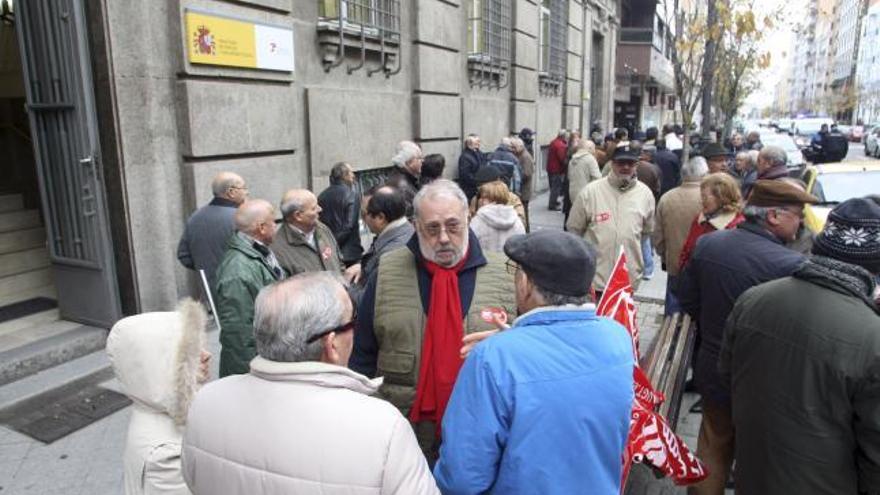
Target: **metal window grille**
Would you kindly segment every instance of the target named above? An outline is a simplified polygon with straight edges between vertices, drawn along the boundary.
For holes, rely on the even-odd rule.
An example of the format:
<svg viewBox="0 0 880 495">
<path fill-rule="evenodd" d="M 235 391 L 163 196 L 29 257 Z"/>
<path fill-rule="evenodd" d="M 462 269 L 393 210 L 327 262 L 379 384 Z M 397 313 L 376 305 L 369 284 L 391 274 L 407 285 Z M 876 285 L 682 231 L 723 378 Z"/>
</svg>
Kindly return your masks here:
<svg viewBox="0 0 880 495">
<path fill-rule="evenodd" d="M 507 75 L 511 54 L 511 0 L 471 0 L 468 9 L 468 61 L 471 71 L 471 84 L 494 86 L 500 88 L 506 86 L 508 79 Z"/>
<path fill-rule="evenodd" d="M 382 34 L 386 36 L 399 36 L 400 28 L 400 0 L 319 0 L 319 13 L 322 18 L 341 21 L 346 24 L 359 28 L 362 26 L 376 30 L 372 34 Z"/>
<path fill-rule="evenodd" d="M 540 91 L 545 94 L 554 95 L 559 95 L 566 73 L 568 20 L 568 0 L 542 0 L 539 10 L 540 14 L 539 39 L 540 43 L 539 59 L 540 75 Z"/>
</svg>

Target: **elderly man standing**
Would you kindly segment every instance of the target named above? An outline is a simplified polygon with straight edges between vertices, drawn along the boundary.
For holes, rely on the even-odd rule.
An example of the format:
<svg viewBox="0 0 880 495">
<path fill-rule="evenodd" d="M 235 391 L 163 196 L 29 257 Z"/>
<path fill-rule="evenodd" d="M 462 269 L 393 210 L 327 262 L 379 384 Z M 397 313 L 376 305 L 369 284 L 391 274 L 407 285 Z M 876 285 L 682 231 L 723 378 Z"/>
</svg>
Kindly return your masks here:
<svg viewBox="0 0 880 495">
<path fill-rule="evenodd" d="M 524 141 L 518 137 L 512 137 L 513 151 L 520 165 L 522 182 L 519 196 L 522 203 L 525 216 L 524 222 L 527 233 L 529 230 L 529 213 L 528 206 L 533 194 L 534 160 L 531 154 L 526 148 Z"/>
<path fill-rule="evenodd" d="M 589 183 L 602 178 L 602 174 L 595 156 L 595 144 L 590 139 L 581 139 L 578 144 L 576 150 L 569 163 L 567 173 L 569 189 L 569 195 L 572 200 L 576 199 L 578 195 Z"/>
<path fill-rule="evenodd" d="M 559 199 L 563 193 L 562 188 L 566 172 L 567 148 L 568 132 L 564 129 L 560 129 L 556 138 L 549 144 L 546 167 L 550 189 L 548 209 L 553 210 L 560 210 Z"/>
<path fill-rule="evenodd" d="M 727 321 L 721 359 L 722 373 L 730 377 L 733 419 L 736 435 L 736 492 L 744 494 L 794 493 L 829 494 L 880 493 L 880 381 L 876 380 L 880 362 L 880 308 L 874 300 L 880 268 L 880 201 L 860 197 L 845 201 L 831 211 L 823 231 L 816 238 L 810 259 L 790 276 L 747 290 L 737 301 Z"/>
<path fill-rule="evenodd" d="M 414 228 L 405 216 L 406 210 L 406 203 L 402 193 L 398 190 L 389 186 L 380 186 L 368 192 L 363 218 L 369 229 L 375 236 L 367 252 L 362 259 L 362 269 L 358 285 L 362 289 L 378 268 L 380 258 L 386 253 L 405 246 L 414 233 Z"/>
<path fill-rule="evenodd" d="M 293 189 L 286 192 L 281 202 L 282 226 L 271 247 L 277 256 L 282 267 L 291 275 L 313 271 L 328 271 L 342 273 L 344 267 L 336 241 L 330 228 L 318 220 L 322 210 L 314 194 L 310 191 L 303 189 Z"/>
<path fill-rule="evenodd" d="M 332 275 L 324 272 L 303 274 L 262 290 L 257 299 L 254 326 L 258 355 L 250 364 L 250 374 L 225 378 L 206 385 L 191 404 L 183 446 L 184 477 L 195 495 L 240 495 L 360 493 L 393 494 L 439 494 L 406 419 L 392 405 L 369 396 L 376 391 L 382 380 L 371 380 L 345 368 L 353 346 L 354 308 L 341 283 Z"/>
<path fill-rule="evenodd" d="M 519 316 L 512 327 L 480 343 L 470 351 L 456 383 L 443 424 L 444 440 L 434 473 L 443 493 L 593 493 L 620 494 L 621 460 L 627 437 L 633 396 L 632 347 L 627 331 L 613 320 L 596 317 L 595 306 L 589 303 L 589 288 L 595 266 L 595 253 L 583 239 L 561 231 L 544 230 L 511 238 L 503 248 L 515 270 L 515 292 Z"/>
<path fill-rule="evenodd" d="M 611 169 L 608 176 L 591 183 L 578 194 L 571 211 L 570 217 L 566 225 L 569 232 L 582 236 L 599 250 L 593 286 L 600 295 L 605 288 L 621 247 L 625 250 L 631 285 L 636 289 L 644 271 L 644 265 L 642 249 L 642 238 L 650 236 L 653 231 L 655 203 L 651 190 L 636 178 L 636 169 L 639 156 L 631 146 L 625 143 L 617 147 L 612 158 Z"/>
<path fill-rule="evenodd" d="M 513 275 L 506 272 L 503 255 L 483 251 L 468 225 L 468 205 L 466 196 L 456 184 L 447 180 L 438 180 L 423 188 L 414 200 L 416 235 L 411 238 L 405 249 L 399 249 L 383 256 L 376 273 L 367 283 L 360 305 L 354 352 L 350 364 L 353 369 L 368 376 L 384 376 L 385 380 L 378 394 L 398 407 L 412 422 L 421 446 L 431 463 L 437 456 L 439 426 L 462 361 L 459 352 L 464 334 L 495 328 L 480 314 L 487 310 L 514 314 Z"/>
<path fill-rule="evenodd" d="M 711 142 L 704 147 L 702 151 L 702 155 L 707 161 L 709 169 L 709 173 L 729 173 L 729 161 L 731 154 L 727 149 L 720 144 L 715 142 Z"/>
<path fill-rule="evenodd" d="M 285 274 L 269 247 L 276 233 L 274 218 L 275 212 L 271 204 L 264 200 L 258 199 L 244 202 L 235 212 L 237 234 L 229 237 L 226 254 L 217 269 L 216 300 L 220 330 L 220 341 L 222 348 L 220 358 L 220 377 L 248 371 L 248 362 L 254 357 L 253 321 L 254 301 L 259 291 L 265 286 L 284 278 Z"/>
<path fill-rule="evenodd" d="M 757 178 L 757 173 L 755 169 L 756 164 L 755 159 L 760 153 L 756 151 L 742 151 L 736 154 L 734 165 L 728 172 L 737 180 L 740 185 L 742 197 L 747 198 Z"/>
<path fill-rule="evenodd" d="M 682 184 L 663 195 L 657 205 L 656 214 L 656 225 L 653 234 L 653 243 L 659 256 L 661 257 L 663 270 L 667 272 L 667 285 L 664 311 L 667 316 L 681 311 L 676 293 L 679 273 L 679 258 L 693 221 L 702 210 L 700 182 L 709 171 L 704 157 L 692 157 L 681 170 L 682 176 Z"/>
<path fill-rule="evenodd" d="M 352 166 L 344 161 L 334 164 L 330 174 L 330 186 L 318 196 L 317 201 L 320 208 L 319 218 L 332 232 L 340 251 L 342 259 L 346 267 L 359 263 L 363 250 L 360 237 L 360 226 L 359 222 L 360 200 L 354 188 L 355 176 Z"/>
<path fill-rule="evenodd" d="M 465 140 L 465 146 L 459 158 L 458 165 L 458 183 L 465 193 L 469 201 L 476 195 L 477 186 L 475 178 L 477 172 L 484 164 L 486 160 L 484 154 L 480 151 L 481 140 L 479 136 L 475 134 L 469 134 Z"/>
<path fill-rule="evenodd" d="M 513 151 L 513 143 L 511 137 L 503 137 L 496 149 L 490 154 L 488 164 L 498 169 L 502 180 L 512 193 L 519 194 L 521 187 L 521 174 L 519 162 Z"/>
<path fill-rule="evenodd" d="M 787 153 L 780 147 L 770 145 L 763 147 L 759 153 L 757 161 L 757 180 L 771 180 L 788 177 L 788 170 L 786 166 L 787 160 Z"/>
<path fill-rule="evenodd" d="M 202 207 L 190 216 L 178 245 L 177 256 L 182 265 L 191 270 L 204 270 L 210 287 L 214 290 L 215 284 L 215 271 L 225 252 L 228 240 L 235 230 L 234 215 L 237 207 L 248 198 L 248 189 L 244 179 L 232 172 L 220 172 L 213 178 L 211 186 L 214 197 L 209 204 Z"/>
<path fill-rule="evenodd" d="M 408 219 L 412 217 L 412 203 L 414 198 L 420 187 L 419 181 L 423 159 L 422 150 L 417 144 L 411 141 L 401 141 L 397 146 L 395 153 L 391 160 L 394 168 L 387 178 L 386 184 L 395 187 L 401 191 L 406 199 L 408 207 L 407 214 Z"/>
<path fill-rule="evenodd" d="M 817 199 L 785 181 L 758 180 L 743 213 L 747 219 L 735 229 L 718 231 L 702 236 L 680 278 L 678 295 L 683 309 L 693 316 L 698 323 L 700 341 L 694 366 L 694 383 L 703 400 L 703 415 L 698 438 L 698 456 L 709 467 L 709 477 L 689 490 L 695 494 L 722 494 L 734 457 L 734 432 L 731 417 L 729 383 L 720 375 L 718 368 L 724 325 L 737 298 L 747 289 L 765 282 L 790 275 L 804 262 L 804 256 L 784 246 L 795 239 L 802 220 L 805 203 L 815 203 Z"/>
</svg>

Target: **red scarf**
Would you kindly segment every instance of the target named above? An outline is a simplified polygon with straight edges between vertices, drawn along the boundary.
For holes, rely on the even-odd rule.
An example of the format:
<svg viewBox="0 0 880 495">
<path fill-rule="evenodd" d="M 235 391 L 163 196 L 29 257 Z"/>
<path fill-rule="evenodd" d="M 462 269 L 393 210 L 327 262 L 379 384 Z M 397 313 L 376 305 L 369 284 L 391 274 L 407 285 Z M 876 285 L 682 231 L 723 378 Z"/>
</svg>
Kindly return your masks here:
<svg viewBox="0 0 880 495">
<path fill-rule="evenodd" d="M 450 268 L 445 268 L 432 262 L 425 260 L 423 265 L 432 277 L 431 290 L 421 356 L 421 361 L 415 399 L 409 415 L 411 421 L 416 422 L 428 420 L 436 423 L 437 433 L 439 437 L 441 421 L 451 394 L 458 373 L 463 361 L 460 355 L 464 330 L 458 282 L 458 273 L 467 258 L 467 253 L 458 264 Z"/>
</svg>

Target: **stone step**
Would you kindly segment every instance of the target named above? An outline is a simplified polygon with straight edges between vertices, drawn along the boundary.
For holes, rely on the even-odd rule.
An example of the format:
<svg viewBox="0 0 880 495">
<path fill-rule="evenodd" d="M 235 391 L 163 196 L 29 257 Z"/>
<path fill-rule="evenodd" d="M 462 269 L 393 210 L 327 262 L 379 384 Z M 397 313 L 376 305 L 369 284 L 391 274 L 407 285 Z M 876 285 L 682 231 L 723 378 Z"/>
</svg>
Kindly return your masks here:
<svg viewBox="0 0 880 495">
<path fill-rule="evenodd" d="M 8 232 L 29 229 L 39 227 L 41 223 L 38 210 L 19 210 L 0 213 L 0 232 Z"/>
<path fill-rule="evenodd" d="M 58 389 L 74 382 L 98 375 L 104 380 L 112 374 L 109 360 L 103 348 L 30 375 L 4 385 L 0 386 L 0 409 L 4 409 L 20 402 L 31 398 L 47 391 Z"/>
<path fill-rule="evenodd" d="M 60 335 L 82 325 L 71 321 L 57 319 L 57 312 L 56 319 L 52 321 L 39 324 L 33 324 L 25 326 L 19 325 L 19 328 L 13 331 L 6 332 L 0 336 L 0 354 L 15 348 L 25 346 L 40 340 Z M 5 323 L 11 323 L 26 319 L 26 317 L 14 320 Z"/>
<path fill-rule="evenodd" d="M 43 226 L 30 229 L 0 233 L 0 255 L 14 252 L 23 251 L 32 248 L 42 247 L 46 246 L 46 235 Z"/>
<path fill-rule="evenodd" d="M 45 325 L 58 321 L 60 318 L 58 308 L 48 310 L 44 311 L 1 323 L 0 324 L 0 338 L 6 335 L 25 330 L 33 327 Z"/>
<path fill-rule="evenodd" d="M 0 306 L 2 306 L 37 296 L 32 294 L 37 293 L 41 295 L 51 294 L 46 297 L 54 297 L 54 285 L 50 267 L 40 269 L 9 276 L 0 278 Z"/>
<path fill-rule="evenodd" d="M 4 385 L 94 352 L 104 349 L 108 330 L 61 320 L 42 327 L 31 327 L 26 334 L 15 332 L 0 339 L 3 343 L 0 348 L 0 385 Z"/>
<path fill-rule="evenodd" d="M 0 197 L 0 212 L 9 212 L 23 209 L 23 199 L 22 195 L 18 194 L 2 194 Z"/>
<path fill-rule="evenodd" d="M 5 277 L 41 269 L 49 266 L 49 257 L 47 248 L 45 247 L 33 248 L 23 251 L 14 252 L 5 254 L 0 254 L 0 277 Z"/>
</svg>

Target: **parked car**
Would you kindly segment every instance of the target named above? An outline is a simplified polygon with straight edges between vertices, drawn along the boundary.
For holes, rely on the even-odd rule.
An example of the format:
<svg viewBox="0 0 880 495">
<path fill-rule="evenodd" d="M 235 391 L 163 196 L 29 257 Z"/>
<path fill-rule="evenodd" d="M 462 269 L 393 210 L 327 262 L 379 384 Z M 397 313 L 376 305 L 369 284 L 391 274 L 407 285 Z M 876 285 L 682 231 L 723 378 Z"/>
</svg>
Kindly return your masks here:
<svg viewBox="0 0 880 495">
<path fill-rule="evenodd" d="M 850 142 L 861 142 L 865 131 L 865 126 L 861 125 L 855 125 L 851 127 L 848 137 Z"/>
<path fill-rule="evenodd" d="M 804 221 L 805 226 L 815 233 L 820 232 L 824 226 L 828 214 L 833 207 L 846 200 L 880 192 L 880 161 L 874 160 L 863 160 L 859 161 L 807 166 L 802 178 L 807 185 L 807 191 L 819 198 L 820 202 L 814 205 L 806 205 L 804 212 L 805 216 Z"/>
<path fill-rule="evenodd" d="M 864 152 L 866 156 L 868 156 L 880 158 L 880 126 L 874 126 L 871 130 L 865 137 Z"/>
<path fill-rule="evenodd" d="M 787 157 L 787 166 L 790 171 L 803 169 L 806 164 L 806 161 L 803 153 L 797 145 L 792 137 L 787 134 L 767 133 L 761 133 L 761 141 L 763 145 L 768 146 L 768 145 L 777 146 L 785 150 Z"/>
</svg>

